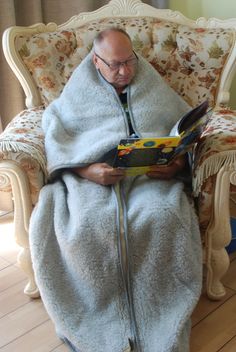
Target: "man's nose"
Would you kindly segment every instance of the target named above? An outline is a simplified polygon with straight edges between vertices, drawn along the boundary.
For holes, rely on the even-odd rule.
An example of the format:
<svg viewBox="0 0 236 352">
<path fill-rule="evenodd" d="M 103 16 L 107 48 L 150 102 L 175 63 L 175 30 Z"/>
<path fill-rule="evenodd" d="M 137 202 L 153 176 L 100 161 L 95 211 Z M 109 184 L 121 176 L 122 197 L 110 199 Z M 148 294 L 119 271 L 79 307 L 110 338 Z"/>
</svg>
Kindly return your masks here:
<svg viewBox="0 0 236 352">
<path fill-rule="evenodd" d="M 119 73 L 123 75 L 130 72 L 130 70 L 127 64 L 125 63 L 121 63 L 119 69 Z"/>
</svg>

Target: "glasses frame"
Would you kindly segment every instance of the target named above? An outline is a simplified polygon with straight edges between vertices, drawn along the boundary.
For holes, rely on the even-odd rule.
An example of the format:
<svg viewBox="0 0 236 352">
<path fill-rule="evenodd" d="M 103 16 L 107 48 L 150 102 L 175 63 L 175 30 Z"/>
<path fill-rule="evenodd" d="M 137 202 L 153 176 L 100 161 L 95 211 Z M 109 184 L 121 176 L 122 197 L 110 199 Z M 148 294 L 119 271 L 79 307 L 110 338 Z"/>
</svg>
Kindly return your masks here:
<svg viewBox="0 0 236 352">
<path fill-rule="evenodd" d="M 94 51 L 95 56 L 97 56 L 102 62 L 106 64 L 108 68 L 112 71 L 118 71 L 120 69 L 121 65 L 126 65 L 127 68 L 127 63 L 131 60 L 133 59 L 129 59 L 122 62 L 117 62 L 117 66 L 119 63 L 119 67 L 115 68 L 112 68 L 112 64 L 110 64 L 107 62 L 95 52 Z M 133 52 L 134 56 L 135 56 L 136 62 L 137 64 L 138 62 L 138 57 L 134 50 Z M 134 63 L 133 67 L 135 65 Z"/>
</svg>

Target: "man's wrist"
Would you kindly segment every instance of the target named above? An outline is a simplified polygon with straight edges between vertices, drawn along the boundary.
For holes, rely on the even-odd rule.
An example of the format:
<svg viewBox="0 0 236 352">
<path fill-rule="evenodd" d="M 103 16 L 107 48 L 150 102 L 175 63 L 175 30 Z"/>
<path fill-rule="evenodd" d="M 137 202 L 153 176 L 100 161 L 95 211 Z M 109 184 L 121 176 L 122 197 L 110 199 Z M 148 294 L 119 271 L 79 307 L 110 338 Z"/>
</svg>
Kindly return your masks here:
<svg viewBox="0 0 236 352">
<path fill-rule="evenodd" d="M 186 161 L 185 157 L 180 157 L 182 158 L 179 158 L 173 161 L 173 163 L 176 168 L 176 172 L 180 171 L 185 167 Z"/>
</svg>

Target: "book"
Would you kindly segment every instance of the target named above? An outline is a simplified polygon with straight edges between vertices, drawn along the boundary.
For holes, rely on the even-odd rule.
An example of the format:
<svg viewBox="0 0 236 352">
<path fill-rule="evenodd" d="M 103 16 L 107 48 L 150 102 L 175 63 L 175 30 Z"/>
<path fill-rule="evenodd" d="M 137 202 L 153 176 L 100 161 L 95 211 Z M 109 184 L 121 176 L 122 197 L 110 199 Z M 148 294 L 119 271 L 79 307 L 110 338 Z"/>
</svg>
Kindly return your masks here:
<svg viewBox="0 0 236 352">
<path fill-rule="evenodd" d="M 126 175 L 128 176 L 144 174 L 151 170 L 152 166 L 157 165 L 163 167 L 170 165 L 174 160 L 176 158 L 190 151 L 200 137 L 208 119 L 211 110 L 208 105 L 208 101 L 205 101 L 186 113 L 179 121 L 177 125 L 177 135 L 171 136 L 148 138 L 128 138 L 122 139 L 116 149 L 115 156 L 113 160 L 112 166 L 116 168 L 121 168 L 126 170 Z"/>
</svg>

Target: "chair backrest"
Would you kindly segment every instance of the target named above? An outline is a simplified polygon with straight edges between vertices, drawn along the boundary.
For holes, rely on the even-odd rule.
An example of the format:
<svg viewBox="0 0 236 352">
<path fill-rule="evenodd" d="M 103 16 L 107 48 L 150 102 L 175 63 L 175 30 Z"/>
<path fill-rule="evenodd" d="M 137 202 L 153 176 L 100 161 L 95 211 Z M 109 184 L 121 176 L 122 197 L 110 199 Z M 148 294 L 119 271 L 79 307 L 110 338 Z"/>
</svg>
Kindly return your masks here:
<svg viewBox="0 0 236 352">
<path fill-rule="evenodd" d="M 208 20 L 201 18 L 196 21 L 188 19 L 178 12 L 174 12 L 170 10 L 156 9 L 138 0 L 111 0 L 109 3 L 96 11 L 81 14 L 73 17 L 67 22 L 59 26 L 53 23 L 47 25 L 39 24 L 28 27 L 12 27 L 5 31 L 3 38 L 3 48 L 7 61 L 18 78 L 26 94 L 26 107 L 33 107 L 48 104 L 59 95 L 74 69 L 91 50 L 94 37 L 101 30 L 110 26 L 117 26 L 126 30 L 131 37 L 135 50 L 145 57 L 159 72 L 167 81 L 191 106 L 195 106 L 205 99 L 209 100 L 210 105 L 226 105 L 229 100 L 229 90 L 236 67 L 235 63 L 236 59 L 236 19 L 224 20 L 218 20 L 214 18 Z"/>
</svg>

